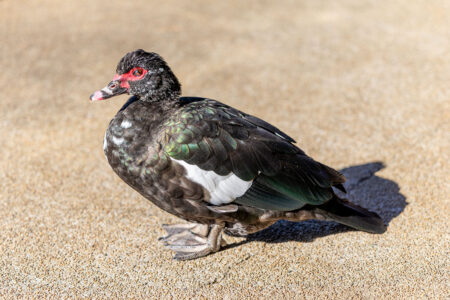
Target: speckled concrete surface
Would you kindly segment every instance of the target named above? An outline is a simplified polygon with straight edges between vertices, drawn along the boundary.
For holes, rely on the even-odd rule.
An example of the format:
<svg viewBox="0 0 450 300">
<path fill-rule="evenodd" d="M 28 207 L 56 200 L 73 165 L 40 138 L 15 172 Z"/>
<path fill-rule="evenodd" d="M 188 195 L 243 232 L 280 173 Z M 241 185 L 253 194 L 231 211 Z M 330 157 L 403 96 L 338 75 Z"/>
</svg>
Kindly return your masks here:
<svg viewBox="0 0 450 300">
<path fill-rule="evenodd" d="M 0 7 L 0 296 L 15 298 L 67 297 L 122 298 L 147 296 L 169 298 L 362 298 L 449 298 L 449 216 L 450 90 L 450 6 L 448 1 L 282 1 L 229 1 L 212 5 L 210 1 L 100 1 L 2 0 Z M 268 120 L 295 138 L 306 152 L 320 161 L 343 170 L 349 179 L 350 199 L 377 211 L 390 225 L 384 235 L 373 235 L 349 230 L 332 222 L 280 223 L 245 240 L 226 237 L 231 246 L 219 253 L 195 261 L 179 262 L 171 260 L 173 254 L 162 247 L 156 239 L 163 234 L 160 224 L 179 221 L 150 204 L 115 176 L 103 157 L 102 138 L 109 121 L 125 100 L 125 96 L 94 104 L 88 102 L 89 94 L 109 82 L 117 62 L 124 53 L 137 48 L 156 51 L 165 57 L 183 83 L 184 94 L 212 97 Z"/>
</svg>

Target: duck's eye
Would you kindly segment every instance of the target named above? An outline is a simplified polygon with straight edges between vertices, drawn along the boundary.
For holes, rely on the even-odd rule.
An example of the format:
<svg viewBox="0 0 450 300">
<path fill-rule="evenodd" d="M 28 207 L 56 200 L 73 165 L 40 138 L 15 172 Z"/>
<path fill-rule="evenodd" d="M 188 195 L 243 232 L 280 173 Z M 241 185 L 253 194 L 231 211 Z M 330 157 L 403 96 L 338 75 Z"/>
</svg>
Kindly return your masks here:
<svg viewBox="0 0 450 300">
<path fill-rule="evenodd" d="M 142 75 L 143 73 L 143 69 L 141 68 L 137 68 L 133 71 L 132 75 L 137 77 Z"/>
</svg>

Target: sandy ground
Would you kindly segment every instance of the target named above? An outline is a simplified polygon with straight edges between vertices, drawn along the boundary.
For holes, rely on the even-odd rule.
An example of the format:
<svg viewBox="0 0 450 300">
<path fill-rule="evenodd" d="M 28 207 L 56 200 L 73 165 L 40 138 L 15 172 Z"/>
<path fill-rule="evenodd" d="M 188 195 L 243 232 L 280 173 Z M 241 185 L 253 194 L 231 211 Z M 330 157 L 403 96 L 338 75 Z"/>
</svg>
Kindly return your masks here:
<svg viewBox="0 0 450 300">
<path fill-rule="evenodd" d="M 446 1 L 312 1 L 229 1 L 212 5 L 210 1 L 64 1 L 0 0 L 0 297 L 105 297 L 241 298 L 449 298 L 450 280 L 449 244 L 450 62 L 450 2 Z M 102 153 L 103 135 L 109 121 L 125 100 L 125 96 L 92 105 L 88 100 L 89 94 L 109 82 L 122 55 L 137 48 L 158 52 L 167 60 L 183 84 L 185 95 L 206 96 L 220 100 L 270 121 L 295 138 L 305 151 L 318 160 L 342 170 L 348 177 L 349 199 L 378 212 L 389 224 L 388 232 L 379 236 L 350 230 L 332 222 L 279 223 L 247 239 L 226 237 L 231 246 L 216 254 L 195 261 L 177 262 L 156 239 L 164 234 L 160 224 L 179 222 L 176 218 L 161 211 L 140 196 L 113 174 Z"/>
</svg>

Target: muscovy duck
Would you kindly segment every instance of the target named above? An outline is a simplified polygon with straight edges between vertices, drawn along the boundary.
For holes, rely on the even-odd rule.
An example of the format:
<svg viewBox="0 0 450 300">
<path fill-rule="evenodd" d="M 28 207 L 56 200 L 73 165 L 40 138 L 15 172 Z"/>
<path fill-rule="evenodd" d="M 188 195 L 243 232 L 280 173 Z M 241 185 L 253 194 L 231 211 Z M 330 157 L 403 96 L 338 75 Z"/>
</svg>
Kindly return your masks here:
<svg viewBox="0 0 450 300">
<path fill-rule="evenodd" d="M 179 81 L 160 55 L 139 49 L 127 54 L 119 61 L 114 79 L 104 88 L 91 95 L 91 101 L 102 100 L 125 93 L 132 95 L 110 123 L 104 138 L 104 151 L 110 165 L 120 178 L 146 198 L 162 209 L 192 223 L 176 225 L 163 225 L 168 235 L 161 238 L 166 247 L 176 252 L 174 259 L 184 260 L 198 258 L 217 251 L 225 244 L 221 233 L 242 236 L 264 229 L 278 220 L 300 221 L 309 219 L 332 220 L 356 229 L 372 233 L 383 233 L 387 227 L 378 215 L 337 196 L 332 187 L 345 191 L 344 176 L 337 171 L 312 159 L 296 146 L 293 139 L 269 123 L 212 99 L 196 97 L 181 97 L 181 87 Z"/>
</svg>

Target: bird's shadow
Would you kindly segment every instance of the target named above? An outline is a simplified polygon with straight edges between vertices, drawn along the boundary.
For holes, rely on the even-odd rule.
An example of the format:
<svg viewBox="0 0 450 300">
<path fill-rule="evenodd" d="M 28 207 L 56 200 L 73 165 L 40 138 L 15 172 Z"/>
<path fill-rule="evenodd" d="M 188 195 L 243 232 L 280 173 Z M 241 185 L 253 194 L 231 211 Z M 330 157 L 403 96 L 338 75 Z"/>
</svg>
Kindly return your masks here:
<svg viewBox="0 0 450 300">
<path fill-rule="evenodd" d="M 377 176 L 376 173 L 386 167 L 382 162 L 373 162 L 345 168 L 339 171 L 348 179 L 344 185 L 347 191 L 346 196 L 338 191 L 337 194 L 348 199 L 352 202 L 379 214 L 384 221 L 388 225 L 391 220 L 396 217 L 403 211 L 407 204 L 405 196 L 401 194 L 398 184 L 391 180 Z M 236 244 L 229 245 L 230 248 L 246 243 L 254 241 L 262 241 L 272 243 L 279 243 L 288 241 L 311 242 L 318 238 L 343 232 L 355 230 L 346 226 L 330 221 L 321 221 L 313 220 L 301 222 L 293 222 L 281 220 L 266 229 L 248 236 L 246 240 Z"/>
</svg>

